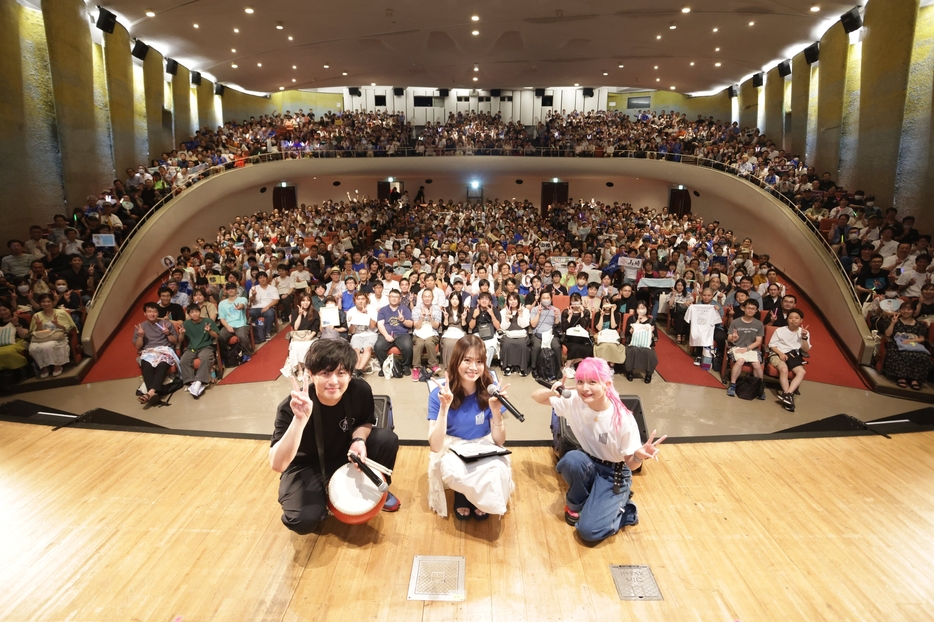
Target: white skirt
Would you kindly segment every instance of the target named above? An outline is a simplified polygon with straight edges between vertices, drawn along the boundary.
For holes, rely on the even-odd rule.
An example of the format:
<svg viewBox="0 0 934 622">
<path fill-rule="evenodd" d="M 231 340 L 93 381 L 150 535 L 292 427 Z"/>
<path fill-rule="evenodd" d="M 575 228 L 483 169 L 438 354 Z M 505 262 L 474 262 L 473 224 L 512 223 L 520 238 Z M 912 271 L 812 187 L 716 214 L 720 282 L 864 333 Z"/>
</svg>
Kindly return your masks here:
<svg viewBox="0 0 934 622">
<path fill-rule="evenodd" d="M 462 494 L 478 509 L 489 514 L 502 515 L 506 512 L 509 499 L 514 488 L 511 473 L 511 466 L 508 456 L 500 456 L 485 458 L 467 464 L 452 451 L 447 451 L 440 459 L 440 472 L 442 481 L 446 487 Z"/>
<path fill-rule="evenodd" d="M 67 340 L 60 341 L 51 341 L 39 343 L 31 343 L 29 346 L 29 353 L 32 358 L 41 369 L 52 365 L 65 365 L 69 363 L 70 359 L 70 347 Z"/>
<path fill-rule="evenodd" d="M 286 361 L 283 367 L 280 371 L 283 376 L 287 377 L 295 375 L 300 365 L 304 366 L 305 357 L 310 347 L 317 339 L 303 341 L 291 340 L 289 344 L 289 349 Z"/>
</svg>

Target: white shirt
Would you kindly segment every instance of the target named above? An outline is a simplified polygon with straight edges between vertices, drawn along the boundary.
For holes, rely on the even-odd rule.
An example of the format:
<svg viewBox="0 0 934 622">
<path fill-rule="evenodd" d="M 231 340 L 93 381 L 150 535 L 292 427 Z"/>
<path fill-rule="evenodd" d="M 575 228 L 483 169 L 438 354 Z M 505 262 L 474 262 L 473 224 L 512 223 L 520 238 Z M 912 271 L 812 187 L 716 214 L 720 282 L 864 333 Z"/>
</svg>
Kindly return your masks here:
<svg viewBox="0 0 934 622">
<path fill-rule="evenodd" d="M 886 258 L 896 254 L 897 249 L 899 242 L 893 239 L 887 242 L 883 242 L 880 238 L 875 244 L 876 248 L 875 247 L 876 252 Z"/>
<path fill-rule="evenodd" d="M 691 328 L 689 346 L 710 347 L 713 343 L 714 332 L 717 325 L 721 323 L 720 315 L 716 307 L 712 305 L 697 303 L 689 306 L 684 317 L 684 321 L 690 323 Z"/>
<path fill-rule="evenodd" d="M 279 295 L 274 285 L 268 284 L 265 288 L 257 284 L 252 287 L 250 294 L 250 298 L 252 302 L 251 308 L 262 308 L 274 303 L 279 300 Z"/>
<path fill-rule="evenodd" d="M 348 326 L 356 326 L 354 334 L 359 334 L 363 332 L 376 332 L 376 327 L 371 328 L 371 320 L 375 323 L 377 319 L 377 310 L 371 306 L 367 308 L 364 312 L 359 311 L 355 306 L 346 312 L 346 321 Z"/>
<path fill-rule="evenodd" d="M 275 286 L 280 297 L 289 293 L 294 287 L 294 279 L 292 275 L 288 275 L 284 277 L 280 276 L 274 277 L 273 284 Z"/>
<path fill-rule="evenodd" d="M 901 294 L 910 297 L 920 297 L 921 293 L 921 289 L 923 285 L 930 282 L 931 275 L 918 272 L 912 268 L 911 270 L 905 271 L 898 277 L 897 282 L 901 290 Z M 914 283 L 910 285 L 908 283 L 913 279 Z"/>
<path fill-rule="evenodd" d="M 571 429 L 584 451 L 597 458 L 613 462 L 621 462 L 629 455 L 633 454 L 641 445 L 638 427 L 631 412 L 623 413 L 621 429 L 617 430 L 613 427 L 614 408 L 611 403 L 610 409 L 600 412 L 596 412 L 583 402 L 578 393 L 572 389 L 571 397 L 567 398 L 555 396 L 549 399 L 556 415 L 565 417 Z"/>
<path fill-rule="evenodd" d="M 897 257 L 897 253 L 886 257 L 885 258 L 881 267 L 885 270 L 891 270 L 899 267 L 903 272 L 912 270 L 914 266 L 915 260 L 911 255 L 902 260 Z"/>
<path fill-rule="evenodd" d="M 769 349 L 776 348 L 783 353 L 787 353 L 793 350 L 800 349 L 802 341 L 800 337 L 801 328 L 793 332 L 787 327 L 779 327 L 774 332 L 768 344 Z M 810 347 L 810 342 L 808 338 L 807 342 Z"/>
<path fill-rule="evenodd" d="M 374 293 L 368 294 L 369 308 L 370 309 L 374 310 L 374 316 L 376 311 L 389 304 L 388 296 L 384 287 L 384 292 L 381 297 L 377 298 Z"/>
</svg>

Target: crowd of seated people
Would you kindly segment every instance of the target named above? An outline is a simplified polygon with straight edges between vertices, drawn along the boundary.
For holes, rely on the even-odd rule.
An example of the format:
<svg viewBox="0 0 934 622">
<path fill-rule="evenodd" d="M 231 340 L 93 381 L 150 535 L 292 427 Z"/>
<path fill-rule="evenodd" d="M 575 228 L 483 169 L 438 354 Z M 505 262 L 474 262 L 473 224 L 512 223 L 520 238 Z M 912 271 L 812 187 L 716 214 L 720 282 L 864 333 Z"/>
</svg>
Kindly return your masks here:
<svg viewBox="0 0 934 622">
<path fill-rule="evenodd" d="M 451 113 L 446 121 L 415 128 L 399 113 L 361 111 L 317 116 L 301 111 L 271 114 L 203 130 L 145 166 L 126 169 L 127 176 L 45 227 L 34 224 L 25 243 L 11 239 L 10 254 L 3 258 L 0 294 L 19 318 L 41 311 L 40 295 L 51 293 L 53 308 L 66 309 L 77 332 L 97 283 L 122 241 L 153 206 L 181 192 L 203 175 L 253 164 L 261 154 L 290 157 L 349 155 L 548 155 L 590 157 L 704 158 L 768 186 L 794 203 L 802 217 L 820 229 L 854 281 L 856 291 L 868 298 L 868 320 L 882 335 L 897 311 L 884 303 L 886 297 L 920 301 L 912 307 L 924 325 L 930 324 L 923 290 L 930 281 L 929 235 L 918 233 L 910 216 L 899 219 L 893 207 L 882 212 L 863 191 L 845 192 L 825 173 L 819 176 L 797 156 L 785 153 L 757 130 L 702 117 L 693 120 L 675 112 L 551 112 L 533 127 L 504 121 L 498 113 Z M 367 270 L 358 287 L 372 297 L 372 282 L 385 280 L 378 298 L 388 304 L 391 285 L 385 263 L 378 260 L 375 231 L 387 257 L 400 254 L 406 242 L 429 242 L 439 251 L 448 240 L 453 202 L 425 201 L 423 188 L 412 201 L 406 191 L 396 203 L 404 211 L 416 203 L 444 213 L 449 221 L 437 232 L 427 223 L 393 223 L 375 204 L 325 201 L 310 218 L 285 218 L 278 226 L 286 239 L 319 240 L 316 256 L 304 251 L 297 279 L 291 251 L 271 252 L 266 238 L 275 244 L 280 236 L 267 222 L 239 219 L 223 230 L 212 258 L 204 254 L 195 274 L 183 252 L 186 269 L 170 288 L 170 301 L 184 309 L 197 288 L 205 304 L 218 307 L 229 298 L 224 283 L 235 285 L 235 300 L 253 292 L 242 319 L 235 313 L 218 321 L 224 336 L 237 335 L 245 355 L 254 336 L 243 328 L 260 316 L 268 326 L 275 305 L 283 322 L 290 320 L 296 281 L 303 284 L 317 312 L 331 296 L 344 315 L 355 306 L 353 290 L 347 292 L 347 263 Z M 578 283 L 573 273 L 528 272 L 508 253 L 518 292 L 546 290 L 558 296 L 580 293 L 581 308 L 594 323 L 605 291 L 627 301 L 619 310 L 635 313 L 633 293 L 616 287 L 646 274 L 622 264 L 622 279 L 606 270 L 623 235 L 642 252 L 638 219 L 623 220 L 611 209 L 584 209 L 574 218 L 557 209 L 546 224 L 535 222 L 533 205 L 502 203 L 503 229 L 457 219 L 450 264 L 476 263 L 476 271 L 462 277 L 470 284 L 467 310 L 478 307 L 480 281 L 488 280 L 491 302 L 476 318 L 462 317 L 464 326 L 420 326 L 420 343 L 452 344 L 457 331 L 493 328 L 499 341 L 487 353 L 498 356 L 503 333 L 527 330 L 534 341 L 546 332 L 532 318 L 535 305 L 529 306 L 529 326 L 521 326 L 513 313 L 506 328 L 499 313 L 506 301 L 501 269 L 488 248 L 486 258 L 470 257 L 481 252 L 465 231 L 492 246 L 530 248 L 539 241 L 556 243 L 542 248 L 547 253 L 567 257 L 576 246 L 575 271 L 587 272 L 591 281 Z M 687 341 L 685 314 L 688 296 L 698 300 L 704 284 L 713 283 L 725 315 L 737 305 L 723 293 L 744 288 L 743 275 L 752 280 L 750 294 L 762 311 L 781 312 L 784 287 L 768 274 L 768 262 L 747 255 L 741 263 L 722 266 L 723 274 L 687 264 L 687 278 L 670 293 L 676 340 Z M 686 249 L 677 249 L 678 266 L 702 250 L 709 259 L 725 256 L 732 263 L 739 248 L 727 246 L 715 231 L 713 239 L 693 239 Z M 586 353 L 583 335 L 574 335 L 584 318 L 584 312 L 559 320 L 551 335 L 562 334 L 562 346 L 576 354 Z M 434 286 L 437 307 L 449 306 L 443 290 L 457 274 L 447 269 Z M 648 249 L 645 258 L 659 265 L 669 259 L 668 248 Z M 363 206 L 368 210 L 370 239 L 362 239 L 357 213 Z M 428 255 L 414 268 L 417 273 L 433 271 L 440 257 Z M 411 308 L 421 284 L 410 284 L 403 294 L 403 306 Z M 373 331 L 380 346 L 392 336 L 377 320 Z M 619 360 L 626 343 L 593 343 L 606 353 L 615 348 Z M 525 366 L 521 359 L 506 369 L 533 372 L 537 355 Z M 353 335 L 357 328 L 329 326 L 328 334 Z M 618 224 L 614 232 L 600 231 L 601 219 Z M 52 363 L 38 372 L 60 373 L 60 366 Z M 691 234 L 692 220 L 675 237 Z M 237 258 L 223 251 L 234 244 Z M 372 345 L 372 354 L 390 349 Z M 654 222 L 656 239 L 664 234 Z M 319 227 L 324 213 L 329 228 Z M 608 314 L 603 324 L 615 324 Z M 242 253 L 249 259 L 237 264 Z"/>
</svg>

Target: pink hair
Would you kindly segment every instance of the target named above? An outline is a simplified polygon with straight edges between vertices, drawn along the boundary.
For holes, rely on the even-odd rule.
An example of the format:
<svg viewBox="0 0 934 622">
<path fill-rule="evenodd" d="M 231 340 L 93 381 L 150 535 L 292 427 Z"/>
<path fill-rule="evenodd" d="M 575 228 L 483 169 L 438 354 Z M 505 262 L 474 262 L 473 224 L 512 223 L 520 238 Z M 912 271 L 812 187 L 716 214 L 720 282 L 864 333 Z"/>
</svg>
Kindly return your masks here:
<svg viewBox="0 0 934 622">
<path fill-rule="evenodd" d="M 632 412 L 623 404 L 616 389 L 613 385 L 613 374 L 607 362 L 602 359 L 594 357 L 589 357 L 582 360 L 579 364 L 576 371 L 576 379 L 587 381 L 597 381 L 602 383 L 606 386 L 606 395 L 614 407 L 613 425 L 618 431 L 622 426 L 623 415 L 632 416 Z"/>
</svg>

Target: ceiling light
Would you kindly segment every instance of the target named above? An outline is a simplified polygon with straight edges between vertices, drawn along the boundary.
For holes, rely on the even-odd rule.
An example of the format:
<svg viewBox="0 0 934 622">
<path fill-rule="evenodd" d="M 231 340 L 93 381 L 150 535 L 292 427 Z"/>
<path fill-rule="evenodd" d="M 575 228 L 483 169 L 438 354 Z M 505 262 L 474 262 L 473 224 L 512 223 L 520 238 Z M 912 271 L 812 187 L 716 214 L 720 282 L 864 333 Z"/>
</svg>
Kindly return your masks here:
<svg viewBox="0 0 934 622">
<path fill-rule="evenodd" d="M 677 26 L 675 22 L 671 22 L 669 28 L 671 30 L 673 30 L 677 28 Z"/>
<path fill-rule="evenodd" d="M 480 34 L 478 30 L 473 30 L 471 34 L 475 36 L 479 35 Z"/>
<path fill-rule="evenodd" d="M 480 19 L 478 15 L 473 15 L 471 18 L 471 20 L 475 22 L 480 20 L 478 19 Z"/>
<path fill-rule="evenodd" d="M 722 63 L 718 62 L 716 64 L 715 62 L 715 67 L 720 67 Z"/>
<path fill-rule="evenodd" d="M 276 29 L 279 30 L 283 30 L 284 28 L 282 22 L 278 22 L 276 26 Z"/>
<path fill-rule="evenodd" d="M 473 77 L 473 81 L 478 81 L 478 77 Z"/>
<path fill-rule="evenodd" d="M 671 86 L 670 88 L 671 90 L 675 90 L 675 86 Z"/>
<path fill-rule="evenodd" d="M 238 28 L 234 28 L 233 31 L 234 33 L 238 33 L 240 32 Z"/>
<path fill-rule="evenodd" d="M 608 72 L 603 72 L 603 76 L 608 76 Z"/>
<path fill-rule="evenodd" d="M 238 65 L 236 63 L 233 63 L 232 65 L 231 63 L 231 67 L 236 69 L 237 67 L 238 69 Z"/>
<path fill-rule="evenodd" d="M 254 9 L 250 8 L 251 7 L 247 7 L 244 9 L 247 14 L 252 14 L 254 13 Z"/>
<path fill-rule="evenodd" d="M 293 36 L 288 36 L 288 40 L 291 41 L 293 40 Z"/>
<path fill-rule="evenodd" d="M 656 39 L 660 40 L 662 37 L 661 35 L 657 35 Z"/>
<path fill-rule="evenodd" d="M 376 83 L 374 82 L 370 84 L 372 85 L 370 86 L 376 86 Z"/>
<path fill-rule="evenodd" d="M 293 78 L 292 81 L 293 83 L 297 82 L 297 80 Z"/>
<path fill-rule="evenodd" d="M 236 53 L 236 49 L 234 48 L 232 48 L 231 51 L 231 53 Z"/>
<path fill-rule="evenodd" d="M 344 76 L 347 76 L 348 75 L 347 72 L 342 72 L 343 77 Z"/>
<path fill-rule="evenodd" d="M 656 65 L 654 67 L 655 70 L 658 70 L 659 67 Z"/>
<path fill-rule="evenodd" d="M 193 23 L 193 27 L 197 29 L 199 28 L 199 24 L 195 23 L 194 25 Z"/>
<path fill-rule="evenodd" d="M 810 6 L 810 11 L 813 12 L 819 12 L 820 10 L 820 9 L 819 5 L 815 5 L 811 7 Z"/>
<path fill-rule="evenodd" d="M 292 67 L 293 70 L 296 70 L 297 68 L 296 64 L 295 66 L 294 64 Z"/>
<path fill-rule="evenodd" d="M 329 67 L 329 65 L 324 63 L 323 68 L 328 69 Z"/>
<path fill-rule="evenodd" d="M 755 22 L 754 21 L 750 21 L 749 24 L 749 26 L 754 26 Z"/>
<path fill-rule="evenodd" d="M 715 47 L 715 52 L 719 52 L 720 50 L 720 49 L 718 46 L 716 49 Z"/>
<path fill-rule="evenodd" d="M 690 62 L 690 66 L 694 66 L 696 64 L 693 62 L 694 61 Z"/>
<path fill-rule="evenodd" d="M 156 13 L 155 12 L 150 10 L 151 11 L 146 11 L 145 15 L 148 17 L 155 17 L 156 15 Z"/>
<path fill-rule="evenodd" d="M 279 89 L 280 91 L 284 90 L 285 87 L 284 86 L 280 86 Z"/>
<path fill-rule="evenodd" d="M 579 86 L 579 83 L 574 83 L 574 86 L 577 87 Z"/>
<path fill-rule="evenodd" d="M 656 81 L 659 82 L 660 82 L 660 78 L 656 78 Z"/>
<path fill-rule="evenodd" d="M 258 68 L 259 67 L 262 67 L 262 63 L 257 63 Z"/>
<path fill-rule="evenodd" d="M 691 11 L 690 7 L 686 6 L 681 9 L 682 14 L 683 13 L 690 13 Z"/>
<path fill-rule="evenodd" d="M 714 27 L 713 30 L 714 33 L 718 32 L 718 28 L 716 27 Z"/>
</svg>

